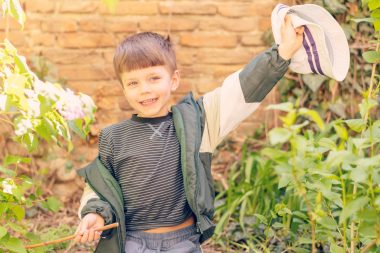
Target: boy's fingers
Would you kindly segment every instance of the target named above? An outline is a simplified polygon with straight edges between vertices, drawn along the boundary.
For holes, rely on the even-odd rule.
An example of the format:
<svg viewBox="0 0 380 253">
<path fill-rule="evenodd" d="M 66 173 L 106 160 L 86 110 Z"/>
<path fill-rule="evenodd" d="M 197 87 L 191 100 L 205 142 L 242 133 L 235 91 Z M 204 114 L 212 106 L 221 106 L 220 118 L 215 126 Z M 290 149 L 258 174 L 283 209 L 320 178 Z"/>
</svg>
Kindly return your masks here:
<svg viewBox="0 0 380 253">
<path fill-rule="evenodd" d="M 83 234 L 82 238 L 81 238 L 80 242 L 83 243 L 87 242 L 89 233 L 89 231 L 85 231 Z"/>
<path fill-rule="evenodd" d="M 298 35 L 303 34 L 304 30 L 304 27 L 302 26 L 295 28 L 295 30 Z"/>
<path fill-rule="evenodd" d="M 97 232 L 93 230 L 95 229 L 91 229 L 89 230 L 88 241 L 91 242 L 93 241 L 95 237 L 95 232 Z"/>
<path fill-rule="evenodd" d="M 100 238 L 101 232 L 102 231 L 95 231 L 95 236 L 94 240 L 98 240 Z"/>
</svg>

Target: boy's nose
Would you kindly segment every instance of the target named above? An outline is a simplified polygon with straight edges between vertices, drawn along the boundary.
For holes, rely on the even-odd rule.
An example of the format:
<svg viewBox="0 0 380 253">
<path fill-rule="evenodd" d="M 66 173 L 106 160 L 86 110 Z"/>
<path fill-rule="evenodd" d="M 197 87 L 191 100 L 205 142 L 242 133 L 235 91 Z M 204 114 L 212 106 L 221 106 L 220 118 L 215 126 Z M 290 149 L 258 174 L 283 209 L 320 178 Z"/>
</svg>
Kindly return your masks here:
<svg viewBox="0 0 380 253">
<path fill-rule="evenodd" d="M 142 93 L 146 92 L 150 92 L 151 90 L 151 88 L 149 84 L 145 82 L 140 85 L 140 90 Z"/>
</svg>

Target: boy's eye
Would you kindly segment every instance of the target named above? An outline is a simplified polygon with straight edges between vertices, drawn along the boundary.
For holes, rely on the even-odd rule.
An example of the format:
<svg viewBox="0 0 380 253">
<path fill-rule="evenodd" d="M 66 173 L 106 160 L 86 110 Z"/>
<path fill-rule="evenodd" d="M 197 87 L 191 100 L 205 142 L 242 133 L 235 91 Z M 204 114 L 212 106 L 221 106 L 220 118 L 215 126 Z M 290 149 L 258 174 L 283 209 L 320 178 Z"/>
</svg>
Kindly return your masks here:
<svg viewBox="0 0 380 253">
<path fill-rule="evenodd" d="M 154 77 L 151 77 L 151 80 L 159 80 L 161 78 L 157 76 Z"/>
<path fill-rule="evenodd" d="M 132 82 L 128 83 L 128 86 L 132 86 L 137 84 L 137 82 Z"/>
</svg>

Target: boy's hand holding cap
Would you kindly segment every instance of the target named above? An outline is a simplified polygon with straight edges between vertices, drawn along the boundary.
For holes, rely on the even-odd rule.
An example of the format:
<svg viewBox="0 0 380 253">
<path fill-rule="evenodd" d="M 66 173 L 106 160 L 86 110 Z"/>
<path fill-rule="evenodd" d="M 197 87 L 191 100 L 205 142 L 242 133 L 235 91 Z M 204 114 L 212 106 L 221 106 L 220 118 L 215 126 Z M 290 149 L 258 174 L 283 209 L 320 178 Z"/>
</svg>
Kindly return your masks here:
<svg viewBox="0 0 380 253">
<path fill-rule="evenodd" d="M 285 15 L 285 21 L 281 28 L 281 34 L 282 40 L 278 48 L 279 54 L 283 59 L 288 60 L 293 56 L 296 51 L 302 46 L 304 28 L 303 26 L 295 28 L 293 26 L 291 19 L 289 15 Z"/>
</svg>

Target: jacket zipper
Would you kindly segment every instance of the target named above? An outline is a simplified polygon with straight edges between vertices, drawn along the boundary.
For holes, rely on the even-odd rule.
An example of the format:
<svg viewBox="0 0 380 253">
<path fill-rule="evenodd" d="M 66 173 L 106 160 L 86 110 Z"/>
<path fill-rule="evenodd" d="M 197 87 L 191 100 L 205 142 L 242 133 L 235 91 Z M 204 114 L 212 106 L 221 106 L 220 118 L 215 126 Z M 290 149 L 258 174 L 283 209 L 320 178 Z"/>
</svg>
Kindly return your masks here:
<svg viewBox="0 0 380 253">
<path fill-rule="evenodd" d="M 111 206 L 112 211 L 115 215 L 116 221 L 118 222 L 119 226 L 117 228 L 117 232 L 119 248 L 122 249 L 123 249 L 123 245 L 119 244 L 121 243 L 120 235 L 121 237 L 120 224 L 120 220 L 118 216 L 117 214 L 116 216 L 116 212 L 114 212 L 115 207 L 110 203 L 108 202 Z M 94 192 L 105 200 L 107 199 L 101 194 L 97 191 L 96 190 L 90 182 L 89 179 L 87 182 Z M 121 252 L 123 252 L 122 250 Z"/>
</svg>

